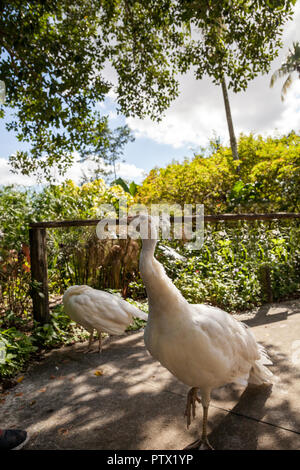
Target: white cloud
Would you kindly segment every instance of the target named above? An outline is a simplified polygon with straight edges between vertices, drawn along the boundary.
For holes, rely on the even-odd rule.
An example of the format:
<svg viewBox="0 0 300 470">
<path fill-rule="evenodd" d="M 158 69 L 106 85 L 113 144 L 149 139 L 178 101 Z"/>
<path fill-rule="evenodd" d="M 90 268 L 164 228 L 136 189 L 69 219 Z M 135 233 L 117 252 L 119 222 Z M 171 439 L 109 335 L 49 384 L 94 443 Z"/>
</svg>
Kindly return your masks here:
<svg viewBox="0 0 300 470">
<path fill-rule="evenodd" d="M 21 184 L 19 185 L 29 186 L 37 183 L 36 182 L 32 177 L 15 174 L 13 174 L 10 170 L 10 168 L 8 160 L 4 158 L 0 158 L 0 185 Z"/>
<path fill-rule="evenodd" d="M 95 162 L 88 160 L 82 163 L 77 162 L 68 170 L 64 176 L 59 178 L 60 181 L 67 179 L 71 179 L 77 183 L 79 183 L 84 173 L 89 174 L 96 168 Z M 133 164 L 118 162 L 116 165 L 116 169 L 117 177 L 121 177 L 127 180 L 133 180 L 137 182 L 137 183 L 141 182 L 145 175 L 143 174 L 145 173 L 143 169 L 139 168 Z M 110 165 L 105 167 L 106 171 L 108 170 L 113 171 L 113 167 Z"/>
<path fill-rule="evenodd" d="M 168 110 L 164 119 L 159 123 L 155 123 L 148 119 L 140 120 L 136 118 L 129 118 L 125 121 L 133 131 L 136 137 L 146 137 L 152 139 L 161 144 L 171 145 L 175 148 L 187 145 L 203 145 L 207 143 L 207 139 L 212 135 L 212 130 L 216 130 L 218 134 L 226 132 L 226 123 L 222 105 L 221 89 L 212 85 L 207 79 L 196 82 L 190 72 L 181 81 L 181 93 L 179 97 Z"/>
<path fill-rule="evenodd" d="M 212 84 L 210 79 L 206 78 L 200 81 L 195 80 L 191 71 L 180 79 L 180 95 L 167 111 L 165 116 L 160 123 L 155 123 L 148 119 L 127 118 L 127 123 L 137 137 L 146 137 L 158 143 L 170 145 L 174 148 L 186 146 L 194 146 L 206 145 L 214 130 L 227 144 L 229 140 L 223 100 L 221 88 Z M 284 102 L 282 104 L 280 97 L 283 80 L 279 80 L 271 90 L 269 84 L 272 73 L 280 66 L 293 42 L 300 39 L 300 1 L 296 5 L 294 20 L 287 25 L 283 36 L 284 46 L 279 53 L 279 57 L 273 62 L 270 74 L 258 77 L 250 83 L 246 91 L 238 94 L 229 93 L 231 108 L 236 134 L 253 132 L 265 134 L 273 132 L 284 133 L 292 129 L 300 131 L 300 80 L 295 76 L 295 81 L 288 93 Z"/>
<path fill-rule="evenodd" d="M 119 118 L 119 116 L 117 112 L 115 111 L 109 111 L 108 116 L 110 120 L 114 120 Z"/>
<path fill-rule="evenodd" d="M 0 157 L 0 185 L 16 184 L 26 186 L 32 186 L 37 185 L 37 181 L 35 177 L 31 176 L 25 176 L 18 174 L 13 174 L 10 170 L 9 160 Z M 82 163 L 77 162 L 67 171 L 63 177 L 59 175 L 56 179 L 57 184 L 67 179 L 71 179 L 78 184 L 82 180 L 83 172 L 87 173 L 95 167 L 95 163 L 90 161 L 86 161 Z M 135 166 L 134 164 L 122 163 L 116 163 L 117 176 L 130 181 L 134 180 L 135 182 L 140 183 L 145 176 L 144 170 Z"/>
<path fill-rule="evenodd" d="M 286 105 L 284 110 L 275 122 L 275 128 L 282 129 L 285 133 L 292 129 L 296 131 L 300 129 L 300 80 L 294 81 L 294 82 L 286 96 L 285 101 Z"/>
<path fill-rule="evenodd" d="M 120 163 L 116 165 L 117 169 L 117 176 L 123 177 L 122 178 L 130 181 L 134 180 L 137 183 L 139 183 L 145 178 L 146 174 L 145 170 L 142 169 L 137 167 L 133 164 L 124 163 Z"/>
</svg>

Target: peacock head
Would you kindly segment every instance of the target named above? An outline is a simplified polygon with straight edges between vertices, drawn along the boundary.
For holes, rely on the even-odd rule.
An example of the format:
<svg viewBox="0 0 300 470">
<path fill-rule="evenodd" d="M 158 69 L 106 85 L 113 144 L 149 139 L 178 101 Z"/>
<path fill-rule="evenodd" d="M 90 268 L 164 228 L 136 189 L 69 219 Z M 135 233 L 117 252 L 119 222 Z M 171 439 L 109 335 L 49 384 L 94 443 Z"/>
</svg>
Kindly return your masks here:
<svg viewBox="0 0 300 470">
<path fill-rule="evenodd" d="M 144 250 L 149 250 L 154 251 L 157 241 L 159 237 L 159 225 L 163 226 L 166 222 L 165 217 L 161 216 L 162 217 L 142 213 L 132 218 L 129 229 L 130 227 L 136 232 L 138 232 L 142 241 Z"/>
</svg>

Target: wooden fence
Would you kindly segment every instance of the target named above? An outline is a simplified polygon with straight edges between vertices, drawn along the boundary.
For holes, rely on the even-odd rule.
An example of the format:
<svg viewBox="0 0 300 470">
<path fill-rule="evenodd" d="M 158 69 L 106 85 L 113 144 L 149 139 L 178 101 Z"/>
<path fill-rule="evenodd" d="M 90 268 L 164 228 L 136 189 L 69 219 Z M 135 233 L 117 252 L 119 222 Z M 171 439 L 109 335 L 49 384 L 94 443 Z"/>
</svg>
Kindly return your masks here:
<svg viewBox="0 0 300 470">
<path fill-rule="evenodd" d="M 88 220 L 77 220 L 55 221 L 41 222 L 31 223 L 29 232 L 30 242 L 31 273 L 32 285 L 33 316 L 35 320 L 41 323 L 46 323 L 50 319 L 48 284 L 47 251 L 46 236 L 46 230 L 53 228 L 61 228 L 85 226 L 96 226 L 102 219 L 90 219 Z M 268 214 L 226 214 L 204 215 L 204 222 L 215 223 L 221 221 L 244 221 L 267 220 L 290 219 L 300 218 L 300 213 L 270 213 Z M 128 217 L 127 221 L 116 220 L 116 224 L 128 223 L 132 218 Z M 181 217 L 171 217 L 171 222 L 182 221 Z"/>
</svg>

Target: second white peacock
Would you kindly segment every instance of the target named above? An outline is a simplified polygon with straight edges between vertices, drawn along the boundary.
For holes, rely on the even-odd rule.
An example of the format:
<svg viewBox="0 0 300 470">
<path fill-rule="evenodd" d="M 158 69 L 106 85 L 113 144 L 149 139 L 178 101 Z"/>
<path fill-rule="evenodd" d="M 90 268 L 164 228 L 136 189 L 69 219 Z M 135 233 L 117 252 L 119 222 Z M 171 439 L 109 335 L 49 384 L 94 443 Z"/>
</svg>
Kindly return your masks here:
<svg viewBox="0 0 300 470">
<path fill-rule="evenodd" d="M 90 333 L 90 337 L 87 352 L 90 352 L 93 339 L 94 330 L 98 331 L 99 341 L 99 353 L 102 349 L 101 334 L 103 332 L 112 335 L 120 335 L 124 333 L 126 329 L 132 322 L 134 317 L 147 321 L 148 315 L 132 305 L 128 302 L 116 296 L 104 291 L 94 289 L 86 285 L 75 285 L 68 288 L 65 292 L 63 298 L 64 309 L 68 316 L 74 321 L 78 323 L 86 329 Z"/>
<path fill-rule="evenodd" d="M 203 304 L 190 304 L 186 300 L 168 277 L 163 267 L 154 257 L 154 252 L 158 237 L 158 228 L 154 218 L 144 215 L 137 216 L 140 224 L 148 224 L 149 229 L 152 224 L 151 237 L 142 236 L 142 247 L 139 264 L 141 276 L 147 291 L 149 310 L 148 320 L 144 335 L 145 344 L 150 354 L 182 382 L 192 388 L 188 393 L 185 412 L 188 427 L 195 414 L 196 401 L 200 402 L 197 393 L 200 393 L 203 410 L 203 426 L 201 439 L 193 443 L 193 448 L 211 448 L 207 438 L 207 419 L 211 393 L 212 389 L 234 382 L 246 385 L 250 383 L 259 385 L 271 381 L 272 373 L 265 365 L 272 364 L 263 347 L 257 343 L 253 334 L 248 327 L 221 309 Z"/>
</svg>

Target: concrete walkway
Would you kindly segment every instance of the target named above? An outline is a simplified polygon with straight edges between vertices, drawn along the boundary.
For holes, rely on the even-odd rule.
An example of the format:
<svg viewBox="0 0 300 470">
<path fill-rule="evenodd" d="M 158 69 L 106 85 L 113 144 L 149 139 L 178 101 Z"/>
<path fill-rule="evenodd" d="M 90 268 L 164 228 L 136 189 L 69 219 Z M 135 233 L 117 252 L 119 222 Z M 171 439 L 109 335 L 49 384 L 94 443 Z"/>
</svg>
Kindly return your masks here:
<svg viewBox="0 0 300 470">
<path fill-rule="evenodd" d="M 51 351 L 43 361 L 31 366 L 22 382 L 0 399 L 0 427 L 15 427 L 27 429 L 32 436 L 25 449 L 150 449 L 155 450 L 182 449 L 197 438 L 198 429 L 202 419 L 201 404 L 197 410 L 197 417 L 188 431 L 183 416 L 186 399 L 187 387 L 180 383 L 148 355 L 144 347 L 142 331 L 106 341 L 102 354 L 81 354 L 87 344 L 80 344 Z M 274 363 L 272 369 L 279 379 L 272 389 L 265 387 L 243 389 L 236 386 L 227 386 L 214 392 L 209 414 L 210 443 L 217 449 L 300 449 L 300 300 L 265 306 L 252 313 L 238 317 L 251 326 L 257 339 L 266 347 Z"/>
</svg>

